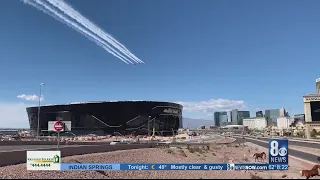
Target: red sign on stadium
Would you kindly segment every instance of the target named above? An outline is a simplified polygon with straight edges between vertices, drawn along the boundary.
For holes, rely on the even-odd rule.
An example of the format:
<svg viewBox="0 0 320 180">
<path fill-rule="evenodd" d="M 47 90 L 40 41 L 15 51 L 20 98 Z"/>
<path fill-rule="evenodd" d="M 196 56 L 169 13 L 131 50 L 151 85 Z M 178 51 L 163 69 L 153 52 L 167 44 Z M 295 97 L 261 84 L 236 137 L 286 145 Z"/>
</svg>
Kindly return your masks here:
<svg viewBox="0 0 320 180">
<path fill-rule="evenodd" d="M 60 121 L 58 121 L 54 123 L 54 129 L 56 132 L 60 132 L 64 130 L 64 123 Z"/>
</svg>

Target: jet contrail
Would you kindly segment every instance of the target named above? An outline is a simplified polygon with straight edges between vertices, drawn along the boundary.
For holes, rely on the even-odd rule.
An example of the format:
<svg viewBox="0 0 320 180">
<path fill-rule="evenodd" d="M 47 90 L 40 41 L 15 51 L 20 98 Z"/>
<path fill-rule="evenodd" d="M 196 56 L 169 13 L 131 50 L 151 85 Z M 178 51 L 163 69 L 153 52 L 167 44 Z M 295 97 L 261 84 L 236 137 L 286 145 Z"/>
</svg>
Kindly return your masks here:
<svg viewBox="0 0 320 180">
<path fill-rule="evenodd" d="M 103 48 L 107 51 L 121 60 L 126 63 L 131 62 L 128 60 L 120 54 L 121 57 L 120 57 L 116 54 L 115 54 L 105 47 L 100 41 L 96 39 L 98 37 L 92 37 L 95 36 L 91 34 L 91 33 L 80 27 L 77 27 L 78 25 L 74 23 L 67 19 L 67 17 L 62 17 L 64 16 L 57 14 L 59 13 L 49 7 L 46 7 L 44 3 L 40 1 L 36 0 L 33 2 L 29 0 L 23 0 L 25 3 L 35 7 L 36 8 L 41 11 L 51 16 L 57 20 L 65 24 L 74 29 L 85 36 L 90 40 L 94 41 L 95 43 Z M 123 59 L 126 59 L 128 62 L 127 62 Z M 85 33 L 89 32 L 88 33 L 88 34 Z M 40 6 L 43 5 L 45 6 Z M 47 8 L 49 9 L 46 9 Z"/>
<path fill-rule="evenodd" d="M 56 10 L 48 4 L 40 0 L 23 0 L 23 2 L 34 7 L 39 10 L 51 16 L 57 20 L 69 26 L 88 38 L 88 39 L 93 41 L 108 52 L 127 64 L 131 63 L 132 64 L 133 64 L 132 60 L 125 57 L 119 52 L 113 48 L 106 42 L 101 38 L 95 35 L 91 32 L 87 30 L 86 29 L 85 27 L 81 27 L 78 23 L 74 22 L 73 21 Z"/>
<path fill-rule="evenodd" d="M 110 46 L 88 31 L 81 27 L 76 23 L 73 22 L 66 17 L 65 17 L 55 10 L 45 3 L 40 0 L 31 0 L 33 1 L 28 0 L 24 0 L 25 3 L 35 7 L 36 8 L 41 11 L 53 17 L 57 20 L 64 23 L 65 24 L 79 32 L 85 36 L 89 39 L 95 42 L 96 42 L 96 44 L 105 49 L 105 50 L 121 60 L 127 64 L 129 64 L 128 62 L 133 63 L 126 58 L 120 54 L 116 51 L 112 52 L 108 47 L 110 47 Z M 112 48 L 111 48 L 112 50 L 114 49 Z"/>
<path fill-rule="evenodd" d="M 118 50 L 125 55 L 137 63 L 143 63 L 143 61 L 142 61 L 135 56 L 119 42 L 111 37 L 102 30 L 97 26 L 95 25 L 82 15 L 65 2 L 62 0 L 45 0 L 47 1 L 54 6 L 60 10 L 65 14 L 76 21 L 83 26 L 91 31 L 96 35 L 107 42 L 112 45 Z"/>
</svg>

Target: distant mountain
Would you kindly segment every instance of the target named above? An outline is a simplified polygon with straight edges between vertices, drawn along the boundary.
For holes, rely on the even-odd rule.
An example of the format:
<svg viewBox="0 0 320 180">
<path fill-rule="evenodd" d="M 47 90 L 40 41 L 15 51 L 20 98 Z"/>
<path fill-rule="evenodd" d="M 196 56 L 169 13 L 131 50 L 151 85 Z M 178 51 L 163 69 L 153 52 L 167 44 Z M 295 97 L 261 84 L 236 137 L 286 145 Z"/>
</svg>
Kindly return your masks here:
<svg viewBox="0 0 320 180">
<path fill-rule="evenodd" d="M 209 120 L 197 119 L 187 118 L 183 117 L 182 122 L 183 120 L 183 128 L 187 128 L 188 127 L 190 129 L 194 129 L 198 128 L 202 125 L 207 126 L 212 126 L 214 125 L 214 121 L 213 120 Z"/>
</svg>

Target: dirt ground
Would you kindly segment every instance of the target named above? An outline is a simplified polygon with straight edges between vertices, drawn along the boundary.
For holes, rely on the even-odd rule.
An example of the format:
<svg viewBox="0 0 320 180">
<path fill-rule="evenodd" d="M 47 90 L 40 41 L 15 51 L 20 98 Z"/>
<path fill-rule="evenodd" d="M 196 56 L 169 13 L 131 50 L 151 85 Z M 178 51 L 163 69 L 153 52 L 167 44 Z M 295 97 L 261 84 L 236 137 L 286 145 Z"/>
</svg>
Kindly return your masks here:
<svg viewBox="0 0 320 180">
<path fill-rule="evenodd" d="M 153 163 L 157 164 L 164 163 L 168 164 L 173 163 L 203 163 L 207 164 L 236 163 L 254 163 L 253 153 L 265 151 L 267 154 L 267 149 L 265 149 L 250 143 L 233 145 L 219 145 L 212 143 L 210 146 L 210 150 L 204 150 L 196 148 L 179 148 L 159 149 L 161 148 L 145 149 L 129 150 L 85 155 L 68 157 L 62 159 L 62 163 L 75 163 L 79 162 L 84 163 L 131 163 L 144 164 Z M 300 171 L 310 165 L 306 165 L 294 159 L 289 159 L 290 166 L 288 171 L 102 171 L 30 171 L 26 171 L 26 164 L 10 166 L 0 168 L 0 178 L 21 178 L 38 179 L 43 178 L 68 179 L 79 178 L 84 179 L 88 178 L 101 179 L 115 179 L 119 178 L 142 179 L 151 179 L 158 178 L 163 179 L 172 178 L 176 179 L 180 178 L 185 179 L 214 179 L 218 178 L 227 179 L 279 179 L 305 179 L 305 177 L 301 177 Z M 319 175 L 318 177 L 312 179 L 319 179 Z"/>
</svg>

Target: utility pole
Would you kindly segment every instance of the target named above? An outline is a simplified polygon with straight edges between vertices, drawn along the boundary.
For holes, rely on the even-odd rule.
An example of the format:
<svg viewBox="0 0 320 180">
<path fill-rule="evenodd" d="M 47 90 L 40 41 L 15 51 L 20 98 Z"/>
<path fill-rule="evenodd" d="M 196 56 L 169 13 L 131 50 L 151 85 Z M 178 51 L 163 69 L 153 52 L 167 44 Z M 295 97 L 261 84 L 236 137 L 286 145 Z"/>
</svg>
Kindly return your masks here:
<svg viewBox="0 0 320 180">
<path fill-rule="evenodd" d="M 41 100 L 42 94 L 41 96 L 42 91 L 41 90 L 42 90 L 42 86 L 46 84 L 42 83 L 40 83 L 40 90 L 39 100 L 38 104 L 39 102 L 38 110 L 38 114 L 37 129 L 37 140 L 39 140 L 39 136 L 40 126 L 39 127 L 40 123 L 40 114 Z"/>
<path fill-rule="evenodd" d="M 148 116 L 148 138 L 150 135 L 150 123 L 149 123 L 151 116 Z"/>
<path fill-rule="evenodd" d="M 157 118 L 154 118 L 153 121 L 153 135 L 152 135 L 154 138 L 155 134 L 155 119 Z"/>
</svg>

